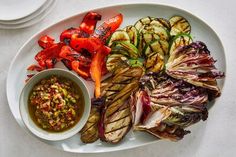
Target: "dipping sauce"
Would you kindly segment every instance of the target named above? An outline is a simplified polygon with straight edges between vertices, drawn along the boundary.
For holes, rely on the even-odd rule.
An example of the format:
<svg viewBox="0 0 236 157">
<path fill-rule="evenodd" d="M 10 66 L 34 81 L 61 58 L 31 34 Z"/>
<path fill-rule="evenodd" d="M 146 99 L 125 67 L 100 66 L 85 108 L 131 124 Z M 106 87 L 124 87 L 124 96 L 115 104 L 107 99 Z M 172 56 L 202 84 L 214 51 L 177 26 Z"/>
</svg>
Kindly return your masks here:
<svg viewBox="0 0 236 157">
<path fill-rule="evenodd" d="M 66 78 L 57 75 L 53 75 L 42 80 L 34 86 L 30 94 L 28 101 L 28 106 L 31 117 L 36 124 L 41 128 L 48 131 L 53 132 L 61 132 L 69 129 L 73 127 L 80 119 L 83 113 L 84 109 L 84 100 L 82 92 L 78 85 L 72 81 Z"/>
</svg>

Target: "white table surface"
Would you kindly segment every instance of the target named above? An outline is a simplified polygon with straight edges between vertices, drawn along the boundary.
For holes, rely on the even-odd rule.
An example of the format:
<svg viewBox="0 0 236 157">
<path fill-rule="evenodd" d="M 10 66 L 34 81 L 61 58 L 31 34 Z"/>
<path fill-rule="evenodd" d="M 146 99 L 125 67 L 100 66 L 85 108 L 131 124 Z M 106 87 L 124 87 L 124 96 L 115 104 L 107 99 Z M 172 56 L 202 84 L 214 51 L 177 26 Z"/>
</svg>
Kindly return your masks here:
<svg viewBox="0 0 236 157">
<path fill-rule="evenodd" d="M 17 30 L 0 30 L 0 157 L 29 157 L 54 156 L 58 157 L 91 156 L 106 157 L 110 156 L 115 157 L 125 156 L 146 157 L 152 156 L 153 157 L 191 157 L 231 157 L 236 156 L 236 83 L 236 25 L 236 0 L 227 0 L 223 1 L 217 0 L 160 0 L 156 1 L 152 0 L 122 0 L 60 0 L 55 9 L 41 22 L 31 27 Z M 182 8 L 192 13 L 207 22 L 217 33 L 222 41 L 225 48 L 227 65 L 227 74 L 222 96 L 218 101 L 221 102 L 210 110 L 209 117 L 206 122 L 200 122 L 191 128 L 192 133 L 188 135 L 181 141 L 176 143 L 165 141 L 129 150 L 109 153 L 97 154 L 73 154 L 57 150 L 33 137 L 26 133 L 17 123 L 12 115 L 8 106 L 5 89 L 7 72 L 11 61 L 15 54 L 25 41 L 35 33 L 43 28 L 64 18 L 83 11 L 94 8 L 116 4 L 127 3 L 132 3 L 145 2 L 167 4 Z"/>
</svg>

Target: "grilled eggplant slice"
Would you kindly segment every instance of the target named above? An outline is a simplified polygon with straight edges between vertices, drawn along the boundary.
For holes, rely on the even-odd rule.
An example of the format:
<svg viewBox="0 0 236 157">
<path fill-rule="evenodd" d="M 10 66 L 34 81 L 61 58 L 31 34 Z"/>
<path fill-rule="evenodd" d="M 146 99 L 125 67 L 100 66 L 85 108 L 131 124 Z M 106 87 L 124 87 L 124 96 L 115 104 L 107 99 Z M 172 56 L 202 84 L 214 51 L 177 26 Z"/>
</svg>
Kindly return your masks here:
<svg viewBox="0 0 236 157">
<path fill-rule="evenodd" d="M 92 107 L 91 110 L 89 118 L 82 130 L 80 131 L 81 135 L 81 141 L 85 143 L 90 143 L 94 142 L 99 138 L 98 135 L 98 125 L 97 127 L 100 117 L 100 110 L 96 107 Z"/>
<path fill-rule="evenodd" d="M 112 54 L 108 56 L 106 63 L 106 67 L 109 72 L 113 72 L 118 68 L 124 68 L 128 67 L 128 61 L 127 57 L 123 56 L 125 55 L 119 54 Z"/>
<path fill-rule="evenodd" d="M 130 130 L 132 122 L 131 114 L 130 109 L 129 100 L 131 93 L 135 92 L 139 87 L 139 80 L 140 78 L 143 74 L 143 69 L 139 67 L 129 67 L 129 68 L 121 70 L 113 76 L 111 77 L 114 79 L 108 79 L 102 82 L 102 95 L 107 98 L 106 99 L 105 107 L 103 111 L 101 120 L 99 124 L 99 135 L 101 140 L 112 143 L 116 143 L 120 141 L 127 133 Z"/>
<path fill-rule="evenodd" d="M 173 37 L 174 36 L 181 33 L 185 33 L 190 34 L 191 30 L 191 26 L 187 20 L 184 17 L 180 16 L 176 16 L 178 15 L 171 17 L 169 20 L 169 21 L 171 25 L 171 29 L 170 33 Z"/>
<path fill-rule="evenodd" d="M 92 106 L 88 120 L 85 125 L 80 132 L 81 133 L 81 137 L 80 137 L 82 142 L 86 143 L 90 143 L 94 142 L 98 139 L 99 139 L 98 129 L 98 125 L 101 115 L 101 111 L 104 106 L 105 100 L 104 98 L 100 98 L 98 99 L 93 99 L 92 102 Z"/>
<path fill-rule="evenodd" d="M 106 116 L 104 120 L 104 135 L 105 139 L 104 140 L 108 142 L 115 143 L 119 142 L 127 133 L 130 130 L 131 126 L 131 116 L 129 106 L 129 105 L 126 100 L 125 103 L 113 114 L 109 116 Z"/>
</svg>

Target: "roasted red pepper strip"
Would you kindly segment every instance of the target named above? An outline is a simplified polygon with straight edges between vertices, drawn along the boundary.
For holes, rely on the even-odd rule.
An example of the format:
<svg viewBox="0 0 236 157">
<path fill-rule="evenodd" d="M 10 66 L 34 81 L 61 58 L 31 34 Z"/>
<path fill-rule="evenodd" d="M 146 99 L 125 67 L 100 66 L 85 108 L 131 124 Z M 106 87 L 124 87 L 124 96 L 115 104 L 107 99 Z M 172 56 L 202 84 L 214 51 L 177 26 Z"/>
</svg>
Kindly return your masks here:
<svg viewBox="0 0 236 157">
<path fill-rule="evenodd" d="M 70 42 L 70 46 L 74 49 L 78 51 L 80 51 L 84 49 L 85 49 L 93 55 L 95 53 L 100 49 L 103 45 L 99 39 L 97 38 L 82 38 L 78 37 L 75 33 L 74 36 L 73 34 Z"/>
<path fill-rule="evenodd" d="M 72 47 L 65 45 L 67 46 L 63 46 L 61 49 L 60 54 L 59 52 L 59 57 L 60 57 L 64 59 L 68 59 L 66 60 L 72 61 L 76 59 L 74 58 L 77 58 L 80 54 L 76 51 L 71 48 Z"/>
<path fill-rule="evenodd" d="M 80 66 L 86 67 L 90 67 L 91 59 L 90 57 L 86 57 L 81 53 L 79 53 L 71 48 L 70 46 L 63 46 L 61 49 L 61 51 L 59 55 L 59 57 L 67 60 L 70 61 L 78 60 L 80 64 Z"/>
<path fill-rule="evenodd" d="M 92 79 L 94 80 L 95 84 L 95 96 L 96 98 L 100 97 L 101 91 L 100 92 L 101 83 L 102 69 L 102 65 L 105 61 L 104 60 L 107 54 L 109 54 L 111 50 L 107 47 L 103 46 L 102 48 L 97 51 L 92 60 L 91 66 L 90 69 L 90 74 Z"/>
<path fill-rule="evenodd" d="M 65 44 L 69 45 L 71 37 L 73 34 L 79 34 L 80 32 L 81 31 L 77 28 L 72 28 L 74 27 L 68 29 L 63 31 L 60 36 L 60 41 L 65 43 Z"/>
<path fill-rule="evenodd" d="M 82 22 L 79 27 L 80 30 L 87 33 L 91 35 L 93 33 L 97 23 L 97 21 L 101 20 L 101 15 L 95 12 L 90 12 L 86 14 Z"/>
<path fill-rule="evenodd" d="M 107 39 L 121 24 L 123 20 L 123 15 L 121 14 L 119 14 L 114 17 L 109 19 L 103 23 L 96 29 L 95 30 L 94 35 L 93 33 L 92 37 L 99 38 L 103 43 L 104 45 Z"/>
<path fill-rule="evenodd" d="M 80 37 L 87 38 L 93 33 L 97 23 L 97 21 L 101 20 L 101 15 L 97 13 L 93 12 L 88 12 L 83 19 L 82 23 L 80 24 L 79 28 L 73 28 L 73 27 L 66 30 L 61 33 L 60 37 L 60 41 L 65 43 L 65 44 L 69 45 L 70 41 L 71 38 L 73 34 L 76 34 Z"/>
<path fill-rule="evenodd" d="M 51 47 L 54 43 L 54 39 L 51 37 L 47 35 L 45 35 L 41 37 L 40 38 L 38 41 L 39 47 L 40 45 L 43 49 Z"/>
<path fill-rule="evenodd" d="M 57 43 L 59 44 L 55 44 L 50 47 L 43 50 L 38 53 L 35 57 L 35 59 L 41 67 L 48 68 L 49 68 L 53 67 L 56 62 L 60 60 L 59 54 L 61 50 L 62 46 L 64 46 L 64 44 L 62 43 Z"/>
<path fill-rule="evenodd" d="M 89 73 L 89 71 L 84 68 L 81 68 L 80 66 L 80 62 L 75 60 L 76 61 L 72 61 L 71 65 L 72 69 L 73 70 L 79 75 L 84 78 L 86 79 L 87 78 L 90 76 Z"/>
</svg>

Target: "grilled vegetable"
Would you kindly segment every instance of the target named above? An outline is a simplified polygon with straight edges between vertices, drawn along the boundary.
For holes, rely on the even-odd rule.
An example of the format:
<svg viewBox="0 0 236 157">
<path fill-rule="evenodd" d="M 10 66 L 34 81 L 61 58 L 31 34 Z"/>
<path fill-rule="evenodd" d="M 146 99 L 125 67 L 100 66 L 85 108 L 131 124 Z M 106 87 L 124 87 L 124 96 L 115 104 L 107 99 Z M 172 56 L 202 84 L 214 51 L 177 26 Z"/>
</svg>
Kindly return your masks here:
<svg viewBox="0 0 236 157">
<path fill-rule="evenodd" d="M 103 107 L 104 107 L 105 99 L 101 98 L 97 99 L 92 99 L 92 106 L 88 120 L 85 125 L 80 132 L 81 134 L 81 141 L 85 143 L 90 143 L 94 142 L 99 138 L 98 133 L 98 123 L 100 119 L 101 115 L 100 113 Z"/>
<path fill-rule="evenodd" d="M 146 46 L 144 49 L 143 55 L 144 53 L 146 57 L 147 56 L 153 53 L 158 53 L 162 56 L 163 56 L 168 53 L 169 45 L 169 43 L 167 41 L 163 40 L 156 40 L 147 45 Z"/>
<path fill-rule="evenodd" d="M 146 25 L 139 31 L 142 33 L 150 33 L 158 35 L 161 40 L 165 40 L 168 41 L 170 37 L 169 33 L 165 27 L 152 25 L 150 26 Z"/>
<path fill-rule="evenodd" d="M 150 44 L 152 42 L 160 39 L 159 35 L 152 33 L 141 33 L 140 37 L 140 41 L 139 48 L 138 46 L 139 51 L 143 53 L 143 50 L 144 52 L 146 46 Z"/>
<path fill-rule="evenodd" d="M 138 30 L 143 29 L 141 28 L 145 25 L 149 25 L 155 18 L 153 17 L 147 16 L 149 17 L 145 17 L 137 21 L 134 26 L 136 26 L 134 27 Z"/>
<path fill-rule="evenodd" d="M 112 53 L 120 53 L 125 55 L 131 58 L 135 58 L 135 59 L 139 57 L 140 55 L 139 51 L 138 50 L 133 44 L 126 42 L 117 42 L 115 46 L 113 47 L 112 48 Z"/>
<path fill-rule="evenodd" d="M 189 45 L 185 46 L 179 48 L 173 52 L 171 54 L 166 65 L 166 73 L 172 77 L 183 80 L 187 82 L 196 86 L 202 87 L 210 90 L 213 91 L 215 96 L 219 96 L 220 94 L 220 90 L 218 86 L 217 85 L 216 79 L 223 78 L 224 74 L 216 69 L 215 64 L 214 66 L 215 61 L 210 55 L 210 51 L 209 51 L 204 43 L 200 42 L 194 42 Z"/>
<path fill-rule="evenodd" d="M 124 29 L 124 31 L 126 31 L 129 36 L 130 40 L 130 41 L 133 45 L 137 47 L 139 43 L 139 32 L 138 31 L 134 26 L 130 25 L 128 27 L 127 25 Z"/>
<path fill-rule="evenodd" d="M 100 136 L 101 140 L 112 143 L 116 143 L 122 140 L 126 134 L 127 134 L 131 127 L 131 118 L 129 106 L 127 102 L 123 104 L 122 105 L 118 110 L 113 114 L 108 117 L 104 115 L 105 116 L 104 121 L 104 128 L 103 135 Z"/>
<path fill-rule="evenodd" d="M 143 69 L 139 67 L 131 68 L 132 67 L 128 67 L 126 68 L 121 68 L 116 70 L 114 74 L 103 81 L 102 80 L 101 89 L 101 96 L 106 97 L 106 100 L 109 101 L 114 100 L 115 96 L 124 88 L 129 84 L 135 81 L 139 80 L 139 79 L 143 74 Z"/>
<path fill-rule="evenodd" d="M 123 30 L 118 30 L 113 33 L 108 41 L 108 44 L 106 45 L 110 46 L 115 42 L 121 42 L 119 41 L 126 42 L 130 42 L 130 38 L 127 32 Z"/>
<path fill-rule="evenodd" d="M 172 141 L 176 141 L 181 140 L 184 136 L 185 135 L 190 133 L 190 131 L 186 130 L 175 125 L 170 126 L 172 125 L 162 124 L 162 123 L 158 126 L 160 127 L 155 127 L 145 131 L 151 134 L 160 139 L 168 139 Z"/>
<path fill-rule="evenodd" d="M 169 32 L 171 30 L 171 26 L 170 22 L 166 19 L 162 18 L 154 18 L 156 19 L 152 21 L 151 20 L 150 25 L 159 26 L 157 27 L 161 26 L 165 27 Z"/>
<path fill-rule="evenodd" d="M 171 25 L 171 29 L 170 33 L 173 37 L 174 36 L 181 33 L 185 33 L 189 34 L 191 31 L 191 27 L 189 23 L 184 17 L 180 16 L 175 16 L 171 17 L 169 21 Z"/>
<path fill-rule="evenodd" d="M 147 72 L 160 72 L 164 67 L 164 57 L 158 53 L 157 53 L 153 52 L 155 53 L 150 53 L 150 54 L 146 56 L 145 69 L 146 67 Z"/>
<path fill-rule="evenodd" d="M 101 42 L 105 43 L 108 38 L 112 33 L 116 31 L 116 30 L 121 24 L 123 20 L 123 15 L 121 14 L 119 14 L 109 19 L 104 22 L 99 26 L 95 29 L 95 31 L 92 36 L 92 37 L 99 38 Z"/>
<path fill-rule="evenodd" d="M 82 130 L 80 131 L 81 135 L 81 141 L 85 143 L 90 143 L 94 142 L 99 138 L 98 135 L 98 129 L 97 125 L 99 121 L 100 117 L 100 112 L 98 108 L 94 107 L 92 107 L 91 110 L 89 118 Z"/>
<path fill-rule="evenodd" d="M 127 133 L 130 130 L 131 126 L 131 115 L 129 105 L 130 107 L 129 102 L 128 100 L 132 92 L 136 91 L 138 88 L 139 82 L 138 82 L 140 77 L 142 76 L 143 72 L 142 68 L 137 67 L 135 68 L 126 68 L 121 70 L 114 75 L 109 78 L 108 78 L 102 82 L 102 96 L 106 97 L 105 109 L 103 110 L 102 117 L 99 124 L 99 135 L 101 140 L 112 143 L 116 143 L 120 141 Z"/>
<path fill-rule="evenodd" d="M 190 44 L 193 41 L 191 36 L 188 34 L 181 33 L 181 34 L 176 35 L 171 42 L 171 44 L 169 52 L 170 54 L 179 47 L 181 46 L 185 46 Z"/>
<path fill-rule="evenodd" d="M 129 59 L 128 62 L 131 67 L 143 67 L 143 64 L 144 60 L 140 58 L 138 59 Z"/>
<path fill-rule="evenodd" d="M 208 100 L 208 94 L 206 89 L 199 87 L 197 87 L 183 81 L 174 79 L 162 74 L 162 75 L 151 74 L 145 76 L 141 78 L 143 89 L 132 96 L 131 104 L 132 118 L 133 126 L 135 130 L 139 130 L 146 131 L 160 138 L 166 138 L 172 140 L 178 140 L 182 138 L 189 131 L 185 131 L 184 128 L 197 122 L 200 120 L 206 120 L 207 116 L 207 111 L 206 104 Z"/>
<path fill-rule="evenodd" d="M 110 72 L 114 72 L 117 68 L 123 68 L 128 67 L 128 62 L 127 64 L 128 60 L 127 57 L 123 56 L 125 55 L 119 54 L 110 54 L 112 55 L 108 56 L 108 58 L 106 62 L 106 66 L 108 71 Z"/>
</svg>

